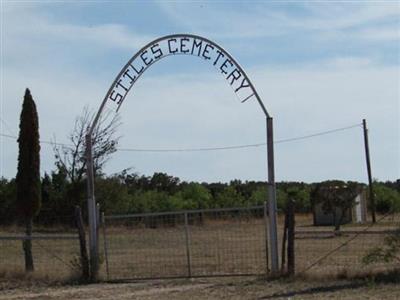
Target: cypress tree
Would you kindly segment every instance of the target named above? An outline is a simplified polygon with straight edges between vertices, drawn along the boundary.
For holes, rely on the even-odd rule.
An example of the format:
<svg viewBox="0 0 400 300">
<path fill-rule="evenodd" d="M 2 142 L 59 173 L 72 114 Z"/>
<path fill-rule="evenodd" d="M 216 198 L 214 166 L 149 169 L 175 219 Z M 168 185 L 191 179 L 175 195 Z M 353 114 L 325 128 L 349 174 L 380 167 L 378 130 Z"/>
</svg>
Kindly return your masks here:
<svg viewBox="0 0 400 300">
<path fill-rule="evenodd" d="M 19 146 L 18 167 L 16 178 L 17 188 L 17 211 L 20 219 L 25 226 L 27 239 L 23 241 L 23 247 L 25 258 L 25 271 L 33 271 L 34 267 L 32 253 L 32 244 L 29 238 L 32 233 L 33 217 L 37 215 L 40 209 L 41 203 L 40 170 L 40 151 L 38 123 L 38 117 L 35 103 L 28 88 L 26 89 L 20 117 L 20 129 L 18 141 Z"/>
</svg>

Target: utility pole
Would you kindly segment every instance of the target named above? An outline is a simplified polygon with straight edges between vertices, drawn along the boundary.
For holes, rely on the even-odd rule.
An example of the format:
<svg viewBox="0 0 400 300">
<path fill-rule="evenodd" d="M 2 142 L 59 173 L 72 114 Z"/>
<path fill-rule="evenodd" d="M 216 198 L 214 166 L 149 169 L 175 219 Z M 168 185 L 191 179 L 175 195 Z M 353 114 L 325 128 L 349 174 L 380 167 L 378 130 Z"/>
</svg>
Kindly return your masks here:
<svg viewBox="0 0 400 300">
<path fill-rule="evenodd" d="M 373 184 L 371 172 L 370 154 L 369 151 L 368 131 L 365 118 L 364 120 L 363 118 L 363 125 L 364 141 L 366 160 L 368 176 L 369 188 L 370 203 L 372 211 L 372 220 L 374 224 L 376 222 L 375 203 L 375 199 L 373 189 Z"/>
</svg>

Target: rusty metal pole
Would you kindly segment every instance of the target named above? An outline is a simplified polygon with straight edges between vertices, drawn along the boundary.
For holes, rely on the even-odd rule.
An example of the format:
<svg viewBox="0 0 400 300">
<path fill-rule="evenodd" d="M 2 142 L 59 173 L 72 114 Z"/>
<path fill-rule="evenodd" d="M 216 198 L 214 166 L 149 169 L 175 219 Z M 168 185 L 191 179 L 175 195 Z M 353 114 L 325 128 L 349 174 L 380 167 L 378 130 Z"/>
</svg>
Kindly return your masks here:
<svg viewBox="0 0 400 300">
<path fill-rule="evenodd" d="M 277 235 L 277 214 L 276 191 L 275 181 L 274 164 L 274 159 L 273 136 L 273 120 L 271 117 L 267 117 L 267 144 L 268 166 L 268 201 L 269 223 L 269 236 L 270 242 L 271 264 L 271 270 L 272 274 L 277 274 L 279 271 L 278 242 Z"/>
<path fill-rule="evenodd" d="M 369 151 L 368 131 L 365 118 L 364 120 L 363 118 L 363 124 L 364 142 L 366 159 L 367 169 L 368 174 L 369 190 L 370 202 L 372 213 L 372 222 L 375 223 L 376 221 L 376 214 L 375 209 L 376 211 L 375 204 L 375 199 L 373 189 L 373 182 L 371 172 L 370 154 Z"/>
</svg>

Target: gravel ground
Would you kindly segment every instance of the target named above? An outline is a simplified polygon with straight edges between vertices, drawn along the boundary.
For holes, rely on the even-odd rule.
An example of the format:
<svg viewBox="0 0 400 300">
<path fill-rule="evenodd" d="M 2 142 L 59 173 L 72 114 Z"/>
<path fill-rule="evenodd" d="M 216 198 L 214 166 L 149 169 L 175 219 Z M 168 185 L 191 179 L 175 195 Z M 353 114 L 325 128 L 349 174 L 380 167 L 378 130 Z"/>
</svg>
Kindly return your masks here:
<svg viewBox="0 0 400 300">
<path fill-rule="evenodd" d="M 148 281 L 125 283 L 117 283 L 82 285 L 59 285 L 36 281 L 9 279 L 0 281 L 0 299 L 14 300 L 21 299 L 58 299 L 62 300 L 79 299 L 141 299 L 145 300 L 156 299 L 194 300 L 201 299 L 333 299 L 400 299 L 400 284 L 377 284 L 364 281 L 332 281 L 306 280 L 286 281 L 282 280 L 268 281 L 256 278 L 208 278 L 206 279 L 180 280 Z"/>
</svg>

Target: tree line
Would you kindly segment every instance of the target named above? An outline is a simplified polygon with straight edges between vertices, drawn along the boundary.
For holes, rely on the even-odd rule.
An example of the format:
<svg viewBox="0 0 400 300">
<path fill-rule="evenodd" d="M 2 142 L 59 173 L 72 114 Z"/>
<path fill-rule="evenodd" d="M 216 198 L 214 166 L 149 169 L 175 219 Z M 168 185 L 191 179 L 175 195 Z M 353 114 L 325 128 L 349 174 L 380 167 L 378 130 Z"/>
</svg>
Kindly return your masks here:
<svg viewBox="0 0 400 300">
<path fill-rule="evenodd" d="M 157 212 L 230 207 L 241 207 L 261 205 L 267 200 L 267 184 L 263 181 L 249 181 L 233 180 L 228 183 L 217 182 L 213 183 L 203 183 L 182 181 L 177 177 L 158 172 L 148 176 L 123 171 L 123 172 L 109 176 L 103 174 L 96 176 L 96 201 L 100 204 L 101 210 L 108 214 L 119 214 Z M 45 175 L 41 179 L 42 208 L 35 219 L 35 224 L 50 225 L 60 223 L 69 225 L 73 220 L 73 210 L 76 205 L 81 206 L 85 215 L 86 209 L 86 186 L 84 178 L 78 182 L 72 182 L 62 168 Z M 312 212 L 313 192 L 319 183 L 289 182 L 277 182 L 277 200 L 278 210 L 283 211 L 289 197 L 295 199 L 295 212 L 306 213 Z M 0 224 L 11 224 L 16 221 L 17 203 L 17 196 L 16 179 L 0 178 Z M 377 212 L 384 213 L 392 210 L 400 212 L 400 181 L 374 182 Z M 345 184 L 356 184 L 347 182 L 334 181 Z M 358 184 L 361 188 L 365 184 Z"/>
</svg>

